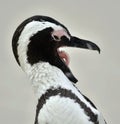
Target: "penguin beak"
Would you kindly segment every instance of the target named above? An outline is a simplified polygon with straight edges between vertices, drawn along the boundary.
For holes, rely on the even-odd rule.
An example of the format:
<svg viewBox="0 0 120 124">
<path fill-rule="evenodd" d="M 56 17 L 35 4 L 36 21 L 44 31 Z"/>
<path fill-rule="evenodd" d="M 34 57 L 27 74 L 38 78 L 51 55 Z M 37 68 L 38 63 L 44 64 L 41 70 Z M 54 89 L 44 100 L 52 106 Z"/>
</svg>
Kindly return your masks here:
<svg viewBox="0 0 120 124">
<path fill-rule="evenodd" d="M 97 50 L 100 54 L 100 48 L 94 43 L 90 41 L 78 38 L 77 37 L 71 36 L 70 40 L 69 40 L 65 37 L 62 38 L 62 40 L 64 43 L 63 44 L 68 47 L 74 47 L 87 49 L 92 50 Z"/>
</svg>

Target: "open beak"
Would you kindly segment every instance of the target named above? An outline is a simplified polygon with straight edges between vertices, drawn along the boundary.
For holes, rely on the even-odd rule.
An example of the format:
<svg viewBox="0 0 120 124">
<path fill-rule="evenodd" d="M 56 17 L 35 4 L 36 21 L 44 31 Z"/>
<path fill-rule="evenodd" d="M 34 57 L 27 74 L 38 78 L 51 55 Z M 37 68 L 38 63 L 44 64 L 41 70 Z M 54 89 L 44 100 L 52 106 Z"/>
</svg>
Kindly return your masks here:
<svg viewBox="0 0 120 124">
<path fill-rule="evenodd" d="M 92 50 L 97 50 L 100 54 L 100 48 L 94 43 L 90 41 L 82 39 L 72 36 L 71 36 L 70 40 L 66 39 L 65 41 L 65 37 L 63 37 L 64 45 L 70 47 L 74 47 L 87 49 Z"/>
<path fill-rule="evenodd" d="M 94 43 L 90 41 L 81 39 L 73 36 L 71 36 L 70 40 L 64 36 L 61 38 L 61 43 L 59 44 L 60 48 L 61 46 L 72 47 L 82 48 L 92 50 L 97 50 L 100 54 L 100 48 Z M 61 57 L 57 57 L 56 60 L 55 65 L 59 67 L 60 69 L 61 67 L 61 69 L 68 78 L 68 79 L 74 83 L 76 83 L 78 81 L 75 76 L 74 76 L 69 68 L 65 62 L 61 59 L 59 58 Z"/>
</svg>

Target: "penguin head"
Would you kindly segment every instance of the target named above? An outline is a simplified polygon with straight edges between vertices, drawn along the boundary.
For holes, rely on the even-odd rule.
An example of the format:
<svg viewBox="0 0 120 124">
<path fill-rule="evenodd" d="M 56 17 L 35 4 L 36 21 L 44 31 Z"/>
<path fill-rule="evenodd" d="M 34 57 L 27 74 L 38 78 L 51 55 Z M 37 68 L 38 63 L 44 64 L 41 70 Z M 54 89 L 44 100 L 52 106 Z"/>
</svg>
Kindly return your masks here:
<svg viewBox="0 0 120 124">
<path fill-rule="evenodd" d="M 35 64 L 42 62 L 47 62 L 54 66 L 55 66 L 62 70 L 64 74 L 68 77 L 69 80 L 75 83 L 77 82 L 77 80 L 72 73 L 69 68 L 65 61 L 67 61 L 67 57 L 65 57 L 66 54 L 64 52 L 60 52 L 59 49 L 59 48 L 64 47 L 74 47 L 83 48 L 87 49 L 96 50 L 99 52 L 100 52 L 100 48 L 94 43 L 93 43 L 90 41 L 81 39 L 71 35 L 67 28 L 62 24 L 54 19 L 50 17 L 44 16 L 35 16 L 31 17 L 22 22 L 18 27 L 15 32 L 12 39 L 12 46 L 13 52 L 18 64 L 19 64 L 24 70 L 27 65 L 32 66 Z M 64 54 L 64 57 L 61 56 L 63 56 Z"/>
</svg>

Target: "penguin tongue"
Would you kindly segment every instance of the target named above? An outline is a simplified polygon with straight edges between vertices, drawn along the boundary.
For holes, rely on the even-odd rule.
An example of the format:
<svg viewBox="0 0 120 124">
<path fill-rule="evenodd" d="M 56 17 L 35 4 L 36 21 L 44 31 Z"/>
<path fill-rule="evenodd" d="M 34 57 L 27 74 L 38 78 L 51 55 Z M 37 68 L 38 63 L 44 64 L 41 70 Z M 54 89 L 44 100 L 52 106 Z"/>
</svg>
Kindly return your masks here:
<svg viewBox="0 0 120 124">
<path fill-rule="evenodd" d="M 58 49 L 58 53 L 60 57 L 66 64 L 68 66 L 70 61 L 69 56 L 65 51 L 59 51 Z"/>
</svg>

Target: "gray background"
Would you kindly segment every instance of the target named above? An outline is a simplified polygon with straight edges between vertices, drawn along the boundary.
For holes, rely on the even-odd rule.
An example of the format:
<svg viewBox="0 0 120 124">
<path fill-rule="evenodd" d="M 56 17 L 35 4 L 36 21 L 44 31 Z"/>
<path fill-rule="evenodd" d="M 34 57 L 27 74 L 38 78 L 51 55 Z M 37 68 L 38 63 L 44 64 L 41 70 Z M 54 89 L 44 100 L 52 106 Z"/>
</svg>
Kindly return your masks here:
<svg viewBox="0 0 120 124">
<path fill-rule="evenodd" d="M 33 90 L 28 79 L 21 69 L 17 64 L 12 53 L 11 46 L 11 41 L 13 33 L 18 25 L 25 19 L 33 15 L 47 15 L 55 18 L 67 26 L 70 31 L 72 35 L 79 36 L 77 37 L 88 39 L 94 42 L 100 46 L 102 52 L 99 55 L 97 52 L 80 49 L 76 49 L 68 48 L 66 50 L 69 54 L 71 58 L 70 66 L 73 72 L 79 80 L 78 85 L 81 91 L 91 99 L 96 105 L 103 114 L 109 124 L 118 124 L 120 121 L 119 113 L 120 109 L 120 93 L 119 89 L 120 85 L 120 49 L 119 51 L 120 43 L 120 4 L 119 0 L 76 0 L 72 1 L 68 0 L 21 0 L 1 0 L 0 3 L 0 124 L 33 124 L 34 122 L 36 100 L 34 96 Z"/>
</svg>

